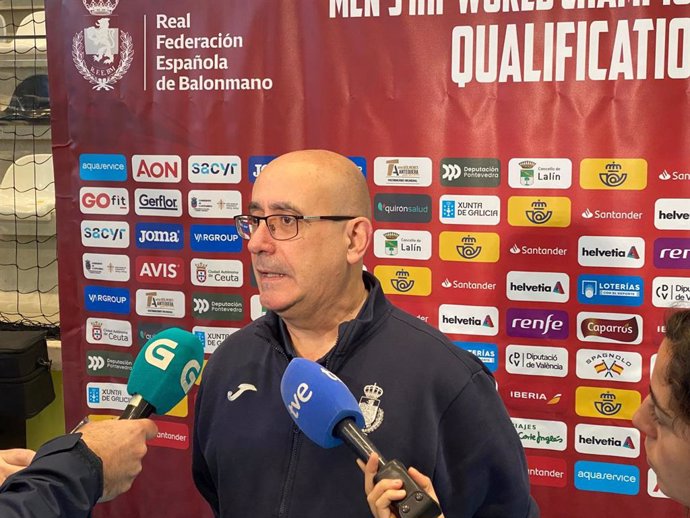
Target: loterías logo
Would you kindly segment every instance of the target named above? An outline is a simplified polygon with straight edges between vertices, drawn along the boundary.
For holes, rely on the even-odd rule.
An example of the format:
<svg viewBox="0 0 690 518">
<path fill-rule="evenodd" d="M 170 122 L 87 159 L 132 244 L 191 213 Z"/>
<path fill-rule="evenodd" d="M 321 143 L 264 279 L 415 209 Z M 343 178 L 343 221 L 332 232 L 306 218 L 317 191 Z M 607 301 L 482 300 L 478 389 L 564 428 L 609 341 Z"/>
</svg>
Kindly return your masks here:
<svg viewBox="0 0 690 518">
<path fill-rule="evenodd" d="M 92 25 L 85 28 L 73 36 L 72 49 L 72 55 L 75 66 L 82 76 L 93 85 L 94 90 L 113 90 L 113 84 L 123 77 L 128 70 L 132 62 L 134 52 L 132 38 L 128 33 L 111 26 L 111 16 L 118 4 L 119 0 L 83 0 L 84 6 L 95 19 Z"/>
</svg>

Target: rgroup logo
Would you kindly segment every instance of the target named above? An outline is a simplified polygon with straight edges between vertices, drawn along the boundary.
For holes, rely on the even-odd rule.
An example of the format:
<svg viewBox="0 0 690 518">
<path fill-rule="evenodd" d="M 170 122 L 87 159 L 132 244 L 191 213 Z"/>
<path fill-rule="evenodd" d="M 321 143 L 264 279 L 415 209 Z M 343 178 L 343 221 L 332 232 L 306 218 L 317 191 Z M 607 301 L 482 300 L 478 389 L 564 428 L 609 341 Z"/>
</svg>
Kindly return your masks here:
<svg viewBox="0 0 690 518">
<path fill-rule="evenodd" d="M 564 303 L 568 301 L 570 289 L 569 282 L 569 277 L 566 273 L 548 272 L 511 271 L 507 273 L 506 282 L 506 295 L 509 300 Z"/>
<path fill-rule="evenodd" d="M 565 311 L 533 309 L 509 308 L 507 312 L 506 320 L 507 324 L 507 335 L 515 337 L 550 339 L 566 339 L 569 335 L 569 319 L 568 315 Z"/>
<path fill-rule="evenodd" d="M 87 279 L 117 282 L 125 282 L 129 280 L 130 276 L 130 261 L 129 256 L 125 255 L 84 253 L 82 257 L 83 273 Z"/>
<path fill-rule="evenodd" d="M 575 450 L 580 453 L 595 455 L 614 456 L 629 458 L 638 458 L 640 454 L 640 431 L 634 428 L 613 426 L 604 426 L 589 424 L 577 424 L 575 428 Z"/>
<path fill-rule="evenodd" d="M 563 197 L 539 197 L 513 196 L 508 199 L 508 221 L 511 226 L 530 227 L 555 227 L 564 228 L 570 226 L 571 220 L 571 202 L 569 198 Z"/>
<path fill-rule="evenodd" d="M 639 469 L 637 466 L 589 461 L 576 461 L 574 468 L 574 484 L 576 488 L 580 490 L 629 495 L 637 495 L 639 492 Z"/>
<path fill-rule="evenodd" d="M 129 213 L 129 208 L 128 193 L 127 189 L 119 188 L 82 187 L 79 194 L 80 204 L 80 211 L 84 214 L 101 214 L 124 215 Z"/>
<path fill-rule="evenodd" d="M 622 276 L 587 274 L 583 274 L 578 277 L 578 302 L 582 304 L 612 305 L 625 306 L 640 306 L 643 301 L 644 282 L 641 277 L 633 276 Z"/>
<path fill-rule="evenodd" d="M 581 386 L 576 388 L 576 401 L 575 406 L 576 414 L 580 416 L 613 419 L 631 420 L 633 415 L 641 403 L 641 396 L 639 392 L 631 390 L 595 387 Z"/>
<path fill-rule="evenodd" d="M 135 261 L 136 275 L 137 281 L 143 283 L 164 284 L 181 285 L 184 281 L 184 267 L 182 259 L 178 257 L 144 256 L 138 256 Z"/>
<path fill-rule="evenodd" d="M 443 333 L 488 336 L 496 336 L 499 330 L 498 323 L 498 310 L 496 307 L 443 304 L 439 306 L 439 328 Z"/>
<path fill-rule="evenodd" d="M 480 359 L 485 366 L 493 373 L 497 370 L 499 362 L 497 344 L 478 342 L 467 342 L 457 341 L 453 343 L 463 349 L 470 352 Z"/>
<path fill-rule="evenodd" d="M 136 247 L 140 249 L 175 250 L 181 250 L 184 245 L 184 238 L 182 225 L 178 224 L 146 223 L 138 223 L 135 228 L 136 238 Z"/>
<path fill-rule="evenodd" d="M 572 183 L 572 162 L 566 158 L 514 158 L 509 161 L 509 186 L 513 188 L 526 189 L 569 189 Z"/>
<path fill-rule="evenodd" d="M 579 349 L 577 353 L 576 373 L 578 378 L 584 379 L 621 382 L 637 382 L 641 380 L 642 368 L 642 358 L 640 354 L 633 352 L 602 350 L 584 349 Z"/>
<path fill-rule="evenodd" d="M 670 307 L 687 307 L 690 303 L 690 279 L 683 277 L 657 277 L 653 279 L 652 292 L 652 301 L 654 306 L 663 308 Z"/>
<path fill-rule="evenodd" d="M 580 185 L 583 189 L 604 190 L 644 190 L 647 185 L 647 162 L 643 159 L 625 159 L 607 158 L 605 159 L 583 159 L 580 165 Z"/>
<path fill-rule="evenodd" d="M 87 286 L 84 287 L 84 296 L 85 308 L 87 311 L 111 313 L 122 314 L 130 314 L 130 293 L 128 288 L 114 288 L 102 286 Z"/>
<path fill-rule="evenodd" d="M 214 190 L 190 190 L 188 198 L 188 211 L 190 216 L 194 218 L 220 218 L 229 219 L 240 214 L 242 207 L 242 197 L 240 191 Z"/>
<path fill-rule="evenodd" d="M 180 182 L 182 178 L 180 157 L 176 155 L 133 155 L 132 162 L 133 177 L 136 182 L 157 183 L 176 183 Z"/>
<path fill-rule="evenodd" d="M 643 334 L 642 329 L 643 322 L 641 315 L 631 314 L 607 313 L 581 312 L 577 316 L 577 336 L 579 340 L 586 342 L 611 343 L 634 345 L 641 343 Z"/>
<path fill-rule="evenodd" d="M 388 258 L 393 257 L 401 259 L 422 260 L 426 260 L 430 258 L 432 253 L 432 237 L 430 232 L 426 231 L 420 231 L 385 229 L 379 229 L 374 232 L 374 253 L 376 257 L 383 258 Z"/>
<path fill-rule="evenodd" d="M 127 321 L 102 318 L 88 318 L 86 322 L 85 337 L 87 342 L 91 344 L 104 345 L 108 345 L 124 347 L 129 347 L 133 344 L 131 323 Z"/>
<path fill-rule="evenodd" d="M 376 185 L 387 186 L 425 187 L 431 185 L 432 175 L 432 162 L 430 158 L 426 157 L 376 157 L 374 161 L 374 180 Z"/>
<path fill-rule="evenodd" d="M 220 345 L 225 340 L 241 328 L 208 327 L 204 326 L 195 326 L 192 331 L 199 339 L 204 347 L 204 354 L 212 354 Z"/>
<path fill-rule="evenodd" d="M 501 175 L 500 160 L 493 158 L 443 158 L 440 163 L 441 185 L 452 187 L 497 187 L 500 183 Z"/>
<path fill-rule="evenodd" d="M 185 296 L 184 292 L 163 290 L 147 289 L 139 289 L 136 293 L 136 313 L 142 316 L 146 316 L 172 318 L 183 318 L 185 315 Z"/>
<path fill-rule="evenodd" d="M 81 241 L 83 246 L 88 247 L 113 248 L 127 248 L 130 242 L 129 233 L 129 226 L 127 222 L 109 221 L 83 220 L 80 225 L 81 229 Z"/>
<path fill-rule="evenodd" d="M 188 180 L 192 183 L 236 184 L 241 182 L 241 157 L 234 155 L 193 155 L 188 158 Z"/>
<path fill-rule="evenodd" d="M 491 196 L 447 195 L 442 195 L 440 199 L 440 222 L 446 224 L 469 225 L 498 225 L 500 221 L 500 198 L 497 196 Z"/>
<path fill-rule="evenodd" d="M 560 458 L 536 456 L 527 454 L 526 458 L 528 466 L 528 472 L 531 484 L 540 486 L 555 487 L 566 487 L 567 483 L 567 468 L 566 461 Z"/>
<path fill-rule="evenodd" d="M 389 294 L 420 296 L 426 296 L 430 294 L 432 290 L 432 274 L 430 268 L 420 267 L 407 267 L 387 265 L 379 265 L 374 268 L 374 274 L 380 281 L 384 293 Z"/>
<path fill-rule="evenodd" d="M 505 365 L 506 371 L 512 374 L 518 374 L 532 376 L 565 377 L 568 373 L 568 353 L 567 349 L 558 347 L 548 347 L 510 344 L 506 348 L 506 358 Z"/>
<path fill-rule="evenodd" d="M 655 267 L 665 269 L 690 269 L 690 239 L 684 238 L 659 238 L 654 241 L 654 263 Z"/>
<path fill-rule="evenodd" d="M 191 280 L 193 285 L 200 286 L 225 287 L 231 287 L 236 288 L 243 286 L 243 271 L 242 262 L 238 260 L 220 260 L 202 259 L 194 258 L 191 262 Z"/>
<path fill-rule="evenodd" d="M 392 222 L 402 222 L 427 223 L 431 221 L 431 200 L 430 196 L 422 194 L 415 195 L 411 194 L 386 194 L 383 193 L 375 195 L 374 202 L 374 216 L 377 221 Z"/>
<path fill-rule="evenodd" d="M 135 189 L 135 214 L 143 216 L 176 217 L 182 216 L 181 197 L 181 191 L 176 190 Z"/>
<path fill-rule="evenodd" d="M 657 229 L 666 230 L 690 230 L 690 199 L 673 198 L 675 199 L 658 199 L 655 203 L 655 217 L 654 224 Z"/>
<path fill-rule="evenodd" d="M 242 240 L 238 234 L 235 225 L 191 225 L 190 231 L 191 243 L 191 248 L 194 251 L 209 252 L 240 252 L 242 249 Z"/>
<path fill-rule="evenodd" d="M 564 422 L 534 419 L 529 419 L 510 417 L 524 448 L 544 449 L 558 451 L 564 451 L 567 446 L 567 426 Z"/>
<path fill-rule="evenodd" d="M 645 263 L 645 242 L 643 238 L 639 237 L 599 236 L 581 236 L 578 240 L 578 262 L 580 266 L 595 267 L 626 268 L 642 268 Z"/>
<path fill-rule="evenodd" d="M 498 261 L 500 254 L 500 240 L 499 235 L 495 233 L 475 232 L 451 232 L 443 231 L 439 237 L 439 255 L 442 260 L 447 261 L 473 262 L 494 263 Z"/>
<path fill-rule="evenodd" d="M 259 156 L 250 156 L 248 164 L 248 177 L 251 183 L 255 182 L 261 172 L 276 156 L 274 155 L 261 155 Z"/>
<path fill-rule="evenodd" d="M 123 182 L 127 180 L 127 164 L 125 156 L 120 154 L 81 154 L 79 157 L 79 165 L 80 179 L 88 181 L 117 182 Z"/>
</svg>

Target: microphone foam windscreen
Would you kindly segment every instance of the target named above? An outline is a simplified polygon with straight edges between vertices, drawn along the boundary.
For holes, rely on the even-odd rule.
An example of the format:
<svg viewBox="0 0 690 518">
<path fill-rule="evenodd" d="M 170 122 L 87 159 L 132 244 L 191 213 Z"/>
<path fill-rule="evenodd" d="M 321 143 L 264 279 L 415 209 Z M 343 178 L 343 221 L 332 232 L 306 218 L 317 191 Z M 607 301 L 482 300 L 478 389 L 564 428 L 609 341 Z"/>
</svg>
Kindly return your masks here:
<svg viewBox="0 0 690 518">
<path fill-rule="evenodd" d="M 342 440 L 334 435 L 335 426 L 345 418 L 352 418 L 360 428 L 364 426 L 364 419 L 356 399 L 344 383 L 335 375 L 317 363 L 303 358 L 295 358 L 289 364 L 281 380 L 281 396 L 288 412 L 297 425 L 312 441 L 325 448 L 329 448 L 342 444 Z"/>
<path fill-rule="evenodd" d="M 204 351 L 203 346 L 197 337 L 191 333 L 178 328 L 169 328 L 158 333 L 146 342 L 136 358 L 129 378 L 127 389 L 130 394 L 138 394 L 155 408 L 156 414 L 165 414 L 181 401 L 199 376 L 203 362 Z"/>
</svg>

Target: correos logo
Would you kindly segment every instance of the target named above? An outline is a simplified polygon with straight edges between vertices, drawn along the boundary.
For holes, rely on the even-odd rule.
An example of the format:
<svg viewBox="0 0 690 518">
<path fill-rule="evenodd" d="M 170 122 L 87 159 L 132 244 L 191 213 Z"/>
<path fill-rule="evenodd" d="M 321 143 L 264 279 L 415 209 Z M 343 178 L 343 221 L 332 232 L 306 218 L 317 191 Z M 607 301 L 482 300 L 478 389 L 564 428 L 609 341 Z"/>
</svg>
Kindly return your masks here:
<svg viewBox="0 0 690 518">
<path fill-rule="evenodd" d="M 383 291 L 387 294 L 391 294 L 421 296 L 426 296 L 431 293 L 432 279 L 431 269 L 423 267 L 394 266 L 386 265 L 387 266 L 379 265 L 374 268 L 374 275 L 380 280 Z"/>
<path fill-rule="evenodd" d="M 570 226 L 571 220 L 571 202 L 569 198 L 563 197 L 541 197 L 513 196 L 508 199 L 508 221 L 511 226 L 538 227 L 555 227 L 562 228 Z"/>
<path fill-rule="evenodd" d="M 500 237 L 497 233 L 479 232 L 466 233 L 458 232 L 441 232 L 439 239 L 439 255 L 441 259 L 445 261 L 478 262 L 494 263 L 498 261 L 500 254 Z"/>
<path fill-rule="evenodd" d="M 637 237 L 603 236 L 581 236 L 578 241 L 578 262 L 581 266 L 623 268 L 642 268 L 645 263 L 645 242 L 643 238 Z"/>
<path fill-rule="evenodd" d="M 633 159 L 605 158 L 603 159 L 583 159 L 580 165 L 580 185 L 583 189 L 604 190 L 644 190 L 647 185 L 647 162 L 643 159 Z"/>
<path fill-rule="evenodd" d="M 631 420 L 634 413 L 639 407 L 641 403 L 641 396 L 639 392 L 630 390 L 596 387 L 581 386 L 576 388 L 576 403 L 575 407 L 577 416 L 592 417 L 608 419 L 614 419 Z"/>
<path fill-rule="evenodd" d="M 637 466 L 620 464 L 586 461 L 576 461 L 574 468 L 574 484 L 577 489 L 581 490 L 630 495 L 637 495 L 639 492 L 639 469 Z"/>
</svg>

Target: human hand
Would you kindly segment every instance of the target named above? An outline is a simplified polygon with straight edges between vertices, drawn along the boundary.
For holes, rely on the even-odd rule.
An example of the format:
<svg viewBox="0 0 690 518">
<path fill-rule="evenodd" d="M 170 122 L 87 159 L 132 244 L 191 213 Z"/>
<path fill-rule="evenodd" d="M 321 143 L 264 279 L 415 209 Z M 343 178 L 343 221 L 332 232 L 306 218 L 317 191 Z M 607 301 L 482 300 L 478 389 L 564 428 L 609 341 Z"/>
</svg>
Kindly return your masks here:
<svg viewBox="0 0 690 518">
<path fill-rule="evenodd" d="M 158 431 L 154 422 L 149 419 L 125 420 L 113 420 L 90 422 L 78 430 L 82 433 L 82 439 L 86 444 L 101 460 L 103 464 L 103 476 L 104 482 L 103 493 L 99 501 L 104 502 L 112 499 L 128 490 L 142 469 L 142 460 L 147 451 L 146 441 L 155 437 Z"/>
<path fill-rule="evenodd" d="M 367 499 L 372 515 L 376 518 L 394 518 L 397 516 L 394 512 L 391 506 L 393 502 L 401 500 L 406 496 L 406 491 L 402 489 L 403 485 L 402 480 L 398 479 L 382 479 L 378 483 L 374 483 L 374 478 L 378 470 L 379 460 L 377 453 L 372 453 L 369 458 L 366 464 L 358 458 L 357 463 L 364 473 L 364 482 Z M 438 503 L 438 498 L 429 477 L 425 476 L 414 467 L 409 467 L 408 472 L 411 477 L 419 486 L 424 491 L 434 500 Z M 437 518 L 444 518 L 442 514 Z"/>
<path fill-rule="evenodd" d="M 34 451 L 26 449 L 9 449 L 7 450 L 0 450 L 0 484 L 4 483 L 5 479 L 14 473 L 24 468 L 30 464 L 35 454 Z"/>
</svg>

